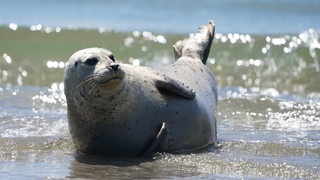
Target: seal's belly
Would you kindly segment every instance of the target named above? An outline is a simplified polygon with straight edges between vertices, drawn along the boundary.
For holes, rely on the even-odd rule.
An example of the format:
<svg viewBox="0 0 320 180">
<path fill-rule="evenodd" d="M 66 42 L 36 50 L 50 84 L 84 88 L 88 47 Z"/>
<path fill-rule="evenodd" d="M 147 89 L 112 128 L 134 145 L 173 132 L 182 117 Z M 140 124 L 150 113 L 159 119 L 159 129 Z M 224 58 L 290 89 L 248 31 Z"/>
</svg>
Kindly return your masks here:
<svg viewBox="0 0 320 180">
<path fill-rule="evenodd" d="M 113 128 L 119 131 L 117 132 L 111 132 L 115 130 L 106 131 L 106 137 L 113 139 L 114 144 L 119 144 L 114 146 L 125 147 L 134 151 L 138 153 L 144 150 L 155 138 L 163 122 L 166 123 L 172 139 L 171 149 L 172 151 L 181 150 L 192 149 L 203 146 L 209 142 L 214 141 L 215 137 L 214 131 L 215 121 L 213 114 L 213 112 L 209 112 L 215 107 L 208 107 L 206 103 L 197 98 L 193 100 L 189 100 L 182 98 L 173 96 L 166 96 L 154 90 L 153 92 L 153 96 L 149 96 L 147 92 L 142 97 L 136 96 L 137 98 L 133 107 L 122 114 L 125 114 L 118 120 L 126 123 L 120 124 L 121 128 Z M 118 134 L 120 133 L 123 137 L 114 137 L 114 134 Z"/>
</svg>

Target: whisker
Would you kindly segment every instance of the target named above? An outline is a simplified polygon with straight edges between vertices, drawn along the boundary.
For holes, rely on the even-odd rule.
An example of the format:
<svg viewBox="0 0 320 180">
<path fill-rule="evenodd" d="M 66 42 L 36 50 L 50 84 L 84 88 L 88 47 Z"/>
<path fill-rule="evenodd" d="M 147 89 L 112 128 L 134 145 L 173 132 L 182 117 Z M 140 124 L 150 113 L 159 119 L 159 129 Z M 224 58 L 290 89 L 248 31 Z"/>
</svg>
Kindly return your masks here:
<svg viewBox="0 0 320 180">
<path fill-rule="evenodd" d="M 95 81 L 97 75 L 93 74 L 94 75 L 89 75 L 84 78 L 85 80 L 79 84 L 76 88 L 77 89 L 82 86 L 86 84 L 87 83 L 94 81 Z"/>
<path fill-rule="evenodd" d="M 91 89 L 88 90 L 88 94 L 92 94 L 91 93 L 99 83 L 99 81 L 94 81 L 90 84 L 89 88 Z"/>
<path fill-rule="evenodd" d="M 101 83 L 101 78 L 99 77 L 100 75 L 95 76 L 98 78 L 94 81 L 93 80 L 93 84 L 89 86 L 92 86 L 89 91 L 88 94 L 90 94 L 98 85 L 99 84 Z"/>
<path fill-rule="evenodd" d="M 80 83 L 76 88 L 77 89 L 82 87 L 85 86 L 89 89 L 87 89 L 83 92 L 87 94 L 88 94 L 88 95 L 92 93 L 95 88 L 102 82 L 102 77 L 104 77 L 100 74 L 91 74 L 93 75 L 89 75 L 84 78 L 83 82 Z"/>
</svg>

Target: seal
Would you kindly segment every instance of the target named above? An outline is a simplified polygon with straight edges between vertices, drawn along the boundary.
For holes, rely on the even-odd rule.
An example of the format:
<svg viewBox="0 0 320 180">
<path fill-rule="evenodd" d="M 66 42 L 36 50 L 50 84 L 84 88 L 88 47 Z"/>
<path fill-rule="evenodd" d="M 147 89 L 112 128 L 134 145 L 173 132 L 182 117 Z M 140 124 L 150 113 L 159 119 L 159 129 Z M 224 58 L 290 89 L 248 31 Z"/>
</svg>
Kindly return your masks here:
<svg viewBox="0 0 320 180">
<path fill-rule="evenodd" d="M 216 117 L 217 90 L 214 76 L 205 64 L 208 57 L 214 33 L 215 26 L 212 20 L 207 25 L 200 27 L 198 32 L 183 40 L 176 43 L 173 47 L 176 60 L 174 63 L 156 68 L 140 66 L 134 66 L 118 62 L 110 51 L 102 48 L 90 48 L 77 51 L 70 58 L 65 69 L 64 80 L 69 129 L 76 148 L 81 152 L 91 154 L 100 154 L 122 156 L 134 156 L 150 154 L 157 152 L 169 152 L 176 153 L 195 150 L 210 146 L 217 140 Z"/>
</svg>

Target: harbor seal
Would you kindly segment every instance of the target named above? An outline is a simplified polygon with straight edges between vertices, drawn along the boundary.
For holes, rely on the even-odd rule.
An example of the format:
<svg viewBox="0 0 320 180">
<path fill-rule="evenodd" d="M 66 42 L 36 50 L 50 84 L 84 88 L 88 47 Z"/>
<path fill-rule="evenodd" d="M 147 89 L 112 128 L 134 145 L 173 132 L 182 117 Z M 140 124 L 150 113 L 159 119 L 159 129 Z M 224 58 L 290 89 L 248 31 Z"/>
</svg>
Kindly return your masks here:
<svg viewBox="0 0 320 180">
<path fill-rule="evenodd" d="M 134 156 L 150 154 L 157 152 L 180 152 L 191 151 L 209 146 L 217 140 L 216 119 L 217 90 L 214 75 L 205 65 L 214 35 L 215 26 L 212 20 L 207 25 L 200 27 L 197 33 L 184 40 L 177 42 L 173 47 L 176 60 L 173 64 L 165 65 L 158 68 L 153 68 L 141 66 L 135 66 L 118 62 L 110 51 L 102 48 L 90 48 L 77 51 L 70 58 L 65 69 L 64 80 L 64 89 L 66 97 L 69 129 L 76 148 L 81 152 L 91 154 L 100 154 L 122 156 Z"/>
</svg>

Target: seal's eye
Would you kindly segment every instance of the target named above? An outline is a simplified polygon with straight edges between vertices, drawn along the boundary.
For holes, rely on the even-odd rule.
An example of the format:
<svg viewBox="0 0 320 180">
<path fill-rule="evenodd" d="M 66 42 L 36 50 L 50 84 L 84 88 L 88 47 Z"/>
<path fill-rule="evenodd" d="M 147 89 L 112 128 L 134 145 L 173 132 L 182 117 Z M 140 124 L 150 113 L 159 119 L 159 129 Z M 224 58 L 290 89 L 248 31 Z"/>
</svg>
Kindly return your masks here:
<svg viewBox="0 0 320 180">
<path fill-rule="evenodd" d="M 97 58 L 93 57 L 89 58 L 85 61 L 85 64 L 91 66 L 97 64 L 98 60 Z"/>
<path fill-rule="evenodd" d="M 115 62 L 115 58 L 112 54 L 108 56 L 110 57 L 109 58 L 114 62 Z"/>
</svg>

